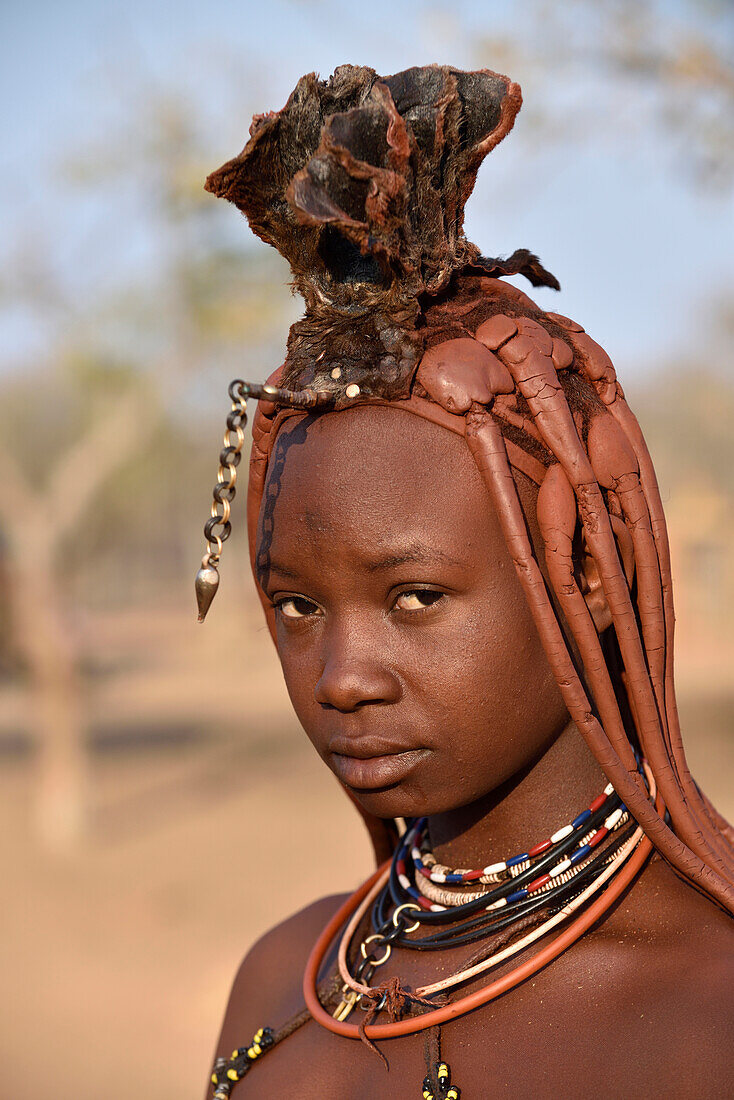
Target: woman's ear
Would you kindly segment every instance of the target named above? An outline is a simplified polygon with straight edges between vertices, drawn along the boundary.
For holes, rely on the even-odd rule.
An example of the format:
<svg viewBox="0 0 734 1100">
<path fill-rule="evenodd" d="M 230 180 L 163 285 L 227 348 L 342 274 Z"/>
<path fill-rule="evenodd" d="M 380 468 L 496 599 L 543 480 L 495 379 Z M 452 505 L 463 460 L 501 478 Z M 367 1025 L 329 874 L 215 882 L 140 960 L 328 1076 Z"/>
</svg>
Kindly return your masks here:
<svg viewBox="0 0 734 1100">
<path fill-rule="evenodd" d="M 602 634 L 612 623 L 612 616 L 602 586 L 597 563 L 589 551 L 585 536 L 583 535 L 577 575 L 577 582 L 585 600 L 598 634 Z M 611 514 L 610 520 L 622 566 L 630 588 L 634 577 L 634 550 L 632 537 L 623 520 Z"/>
</svg>

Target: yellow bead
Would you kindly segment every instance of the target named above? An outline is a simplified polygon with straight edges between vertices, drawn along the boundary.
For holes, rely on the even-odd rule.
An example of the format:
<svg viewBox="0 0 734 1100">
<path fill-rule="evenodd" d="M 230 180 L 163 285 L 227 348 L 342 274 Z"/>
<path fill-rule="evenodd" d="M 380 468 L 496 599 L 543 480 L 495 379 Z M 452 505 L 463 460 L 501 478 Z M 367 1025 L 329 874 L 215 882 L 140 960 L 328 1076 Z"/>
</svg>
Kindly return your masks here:
<svg viewBox="0 0 734 1100">
<path fill-rule="evenodd" d="M 447 1100 L 458 1100 L 459 1094 L 455 1087 L 451 1087 L 447 1094 Z"/>
<path fill-rule="evenodd" d="M 263 1028 L 261 1028 L 255 1033 L 254 1040 L 255 1042 L 259 1042 L 263 1035 Z"/>
<path fill-rule="evenodd" d="M 211 1080 L 215 1085 L 218 1084 L 218 1080 L 217 1075 L 216 1073 L 212 1073 Z"/>
<path fill-rule="evenodd" d="M 227 1072 L 227 1077 L 234 1081 L 239 1080 L 239 1075 L 235 1069 L 229 1069 Z"/>
</svg>

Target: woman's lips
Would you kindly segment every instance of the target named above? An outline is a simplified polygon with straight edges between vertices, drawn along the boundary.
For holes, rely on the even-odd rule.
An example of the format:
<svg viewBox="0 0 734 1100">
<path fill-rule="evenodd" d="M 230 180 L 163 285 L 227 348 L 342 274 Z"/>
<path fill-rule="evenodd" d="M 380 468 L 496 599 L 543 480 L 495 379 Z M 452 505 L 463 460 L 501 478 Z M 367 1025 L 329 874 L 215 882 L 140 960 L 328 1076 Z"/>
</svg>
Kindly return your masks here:
<svg viewBox="0 0 734 1100">
<path fill-rule="evenodd" d="M 399 782 L 407 776 L 426 754 L 428 750 L 422 749 L 413 749 L 361 758 L 332 751 L 331 756 L 333 769 L 340 780 L 348 786 L 358 790 L 372 790 L 390 786 Z"/>
</svg>

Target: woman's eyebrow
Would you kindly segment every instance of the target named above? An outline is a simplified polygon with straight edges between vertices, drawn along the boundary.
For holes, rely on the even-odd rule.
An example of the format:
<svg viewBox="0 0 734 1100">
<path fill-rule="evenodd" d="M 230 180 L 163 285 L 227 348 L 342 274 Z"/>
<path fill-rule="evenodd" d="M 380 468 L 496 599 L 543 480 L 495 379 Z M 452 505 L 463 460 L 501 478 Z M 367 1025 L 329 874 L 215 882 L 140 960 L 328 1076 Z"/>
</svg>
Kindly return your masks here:
<svg viewBox="0 0 734 1100">
<path fill-rule="evenodd" d="M 405 564 L 429 564 L 442 563 L 461 567 L 467 564 L 454 558 L 438 548 L 430 548 L 418 543 L 407 547 L 403 550 L 384 556 L 368 564 L 367 567 L 370 572 L 375 572 L 392 568 Z"/>
<path fill-rule="evenodd" d="M 388 570 L 406 564 L 445 564 L 464 568 L 467 563 L 456 559 L 439 548 L 431 548 L 421 544 L 412 544 L 399 551 L 384 555 L 366 564 L 367 571 L 372 573 Z M 276 561 L 269 561 L 266 568 L 258 567 L 258 577 L 261 584 L 265 587 L 269 578 L 276 574 L 280 577 L 297 581 L 302 579 L 302 573 Z"/>
<path fill-rule="evenodd" d="M 286 566 L 274 561 L 269 561 L 266 567 L 258 567 L 258 578 L 261 584 L 266 583 L 268 577 L 272 574 L 276 574 L 281 577 L 297 580 L 301 578 L 301 574 L 296 570 L 291 569 Z"/>
</svg>

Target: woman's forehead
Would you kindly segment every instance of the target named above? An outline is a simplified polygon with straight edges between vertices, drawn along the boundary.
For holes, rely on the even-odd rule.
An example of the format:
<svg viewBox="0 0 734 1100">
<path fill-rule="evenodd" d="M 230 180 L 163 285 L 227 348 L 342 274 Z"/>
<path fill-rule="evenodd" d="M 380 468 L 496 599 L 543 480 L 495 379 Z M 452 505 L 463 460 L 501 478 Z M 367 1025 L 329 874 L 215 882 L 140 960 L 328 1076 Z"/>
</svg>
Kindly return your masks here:
<svg viewBox="0 0 734 1100">
<path fill-rule="evenodd" d="M 440 497 L 443 487 L 450 488 L 458 478 L 482 488 L 481 480 L 464 439 L 440 426 L 397 407 L 365 404 L 340 411 L 294 419 L 285 422 L 275 442 L 268 471 L 267 486 L 278 480 L 282 491 L 297 487 L 299 492 L 309 489 L 325 499 L 338 496 L 343 504 L 345 495 L 392 496 L 401 490 L 410 492 L 421 488 L 430 489 Z"/>
<path fill-rule="evenodd" d="M 317 417 L 294 418 L 284 424 L 272 451 L 259 522 L 272 529 L 272 535 L 317 538 L 320 532 L 354 537 L 358 534 L 385 550 L 425 540 L 430 532 L 485 527 L 490 508 L 487 492 L 463 437 L 393 406 L 361 406 Z"/>
</svg>

